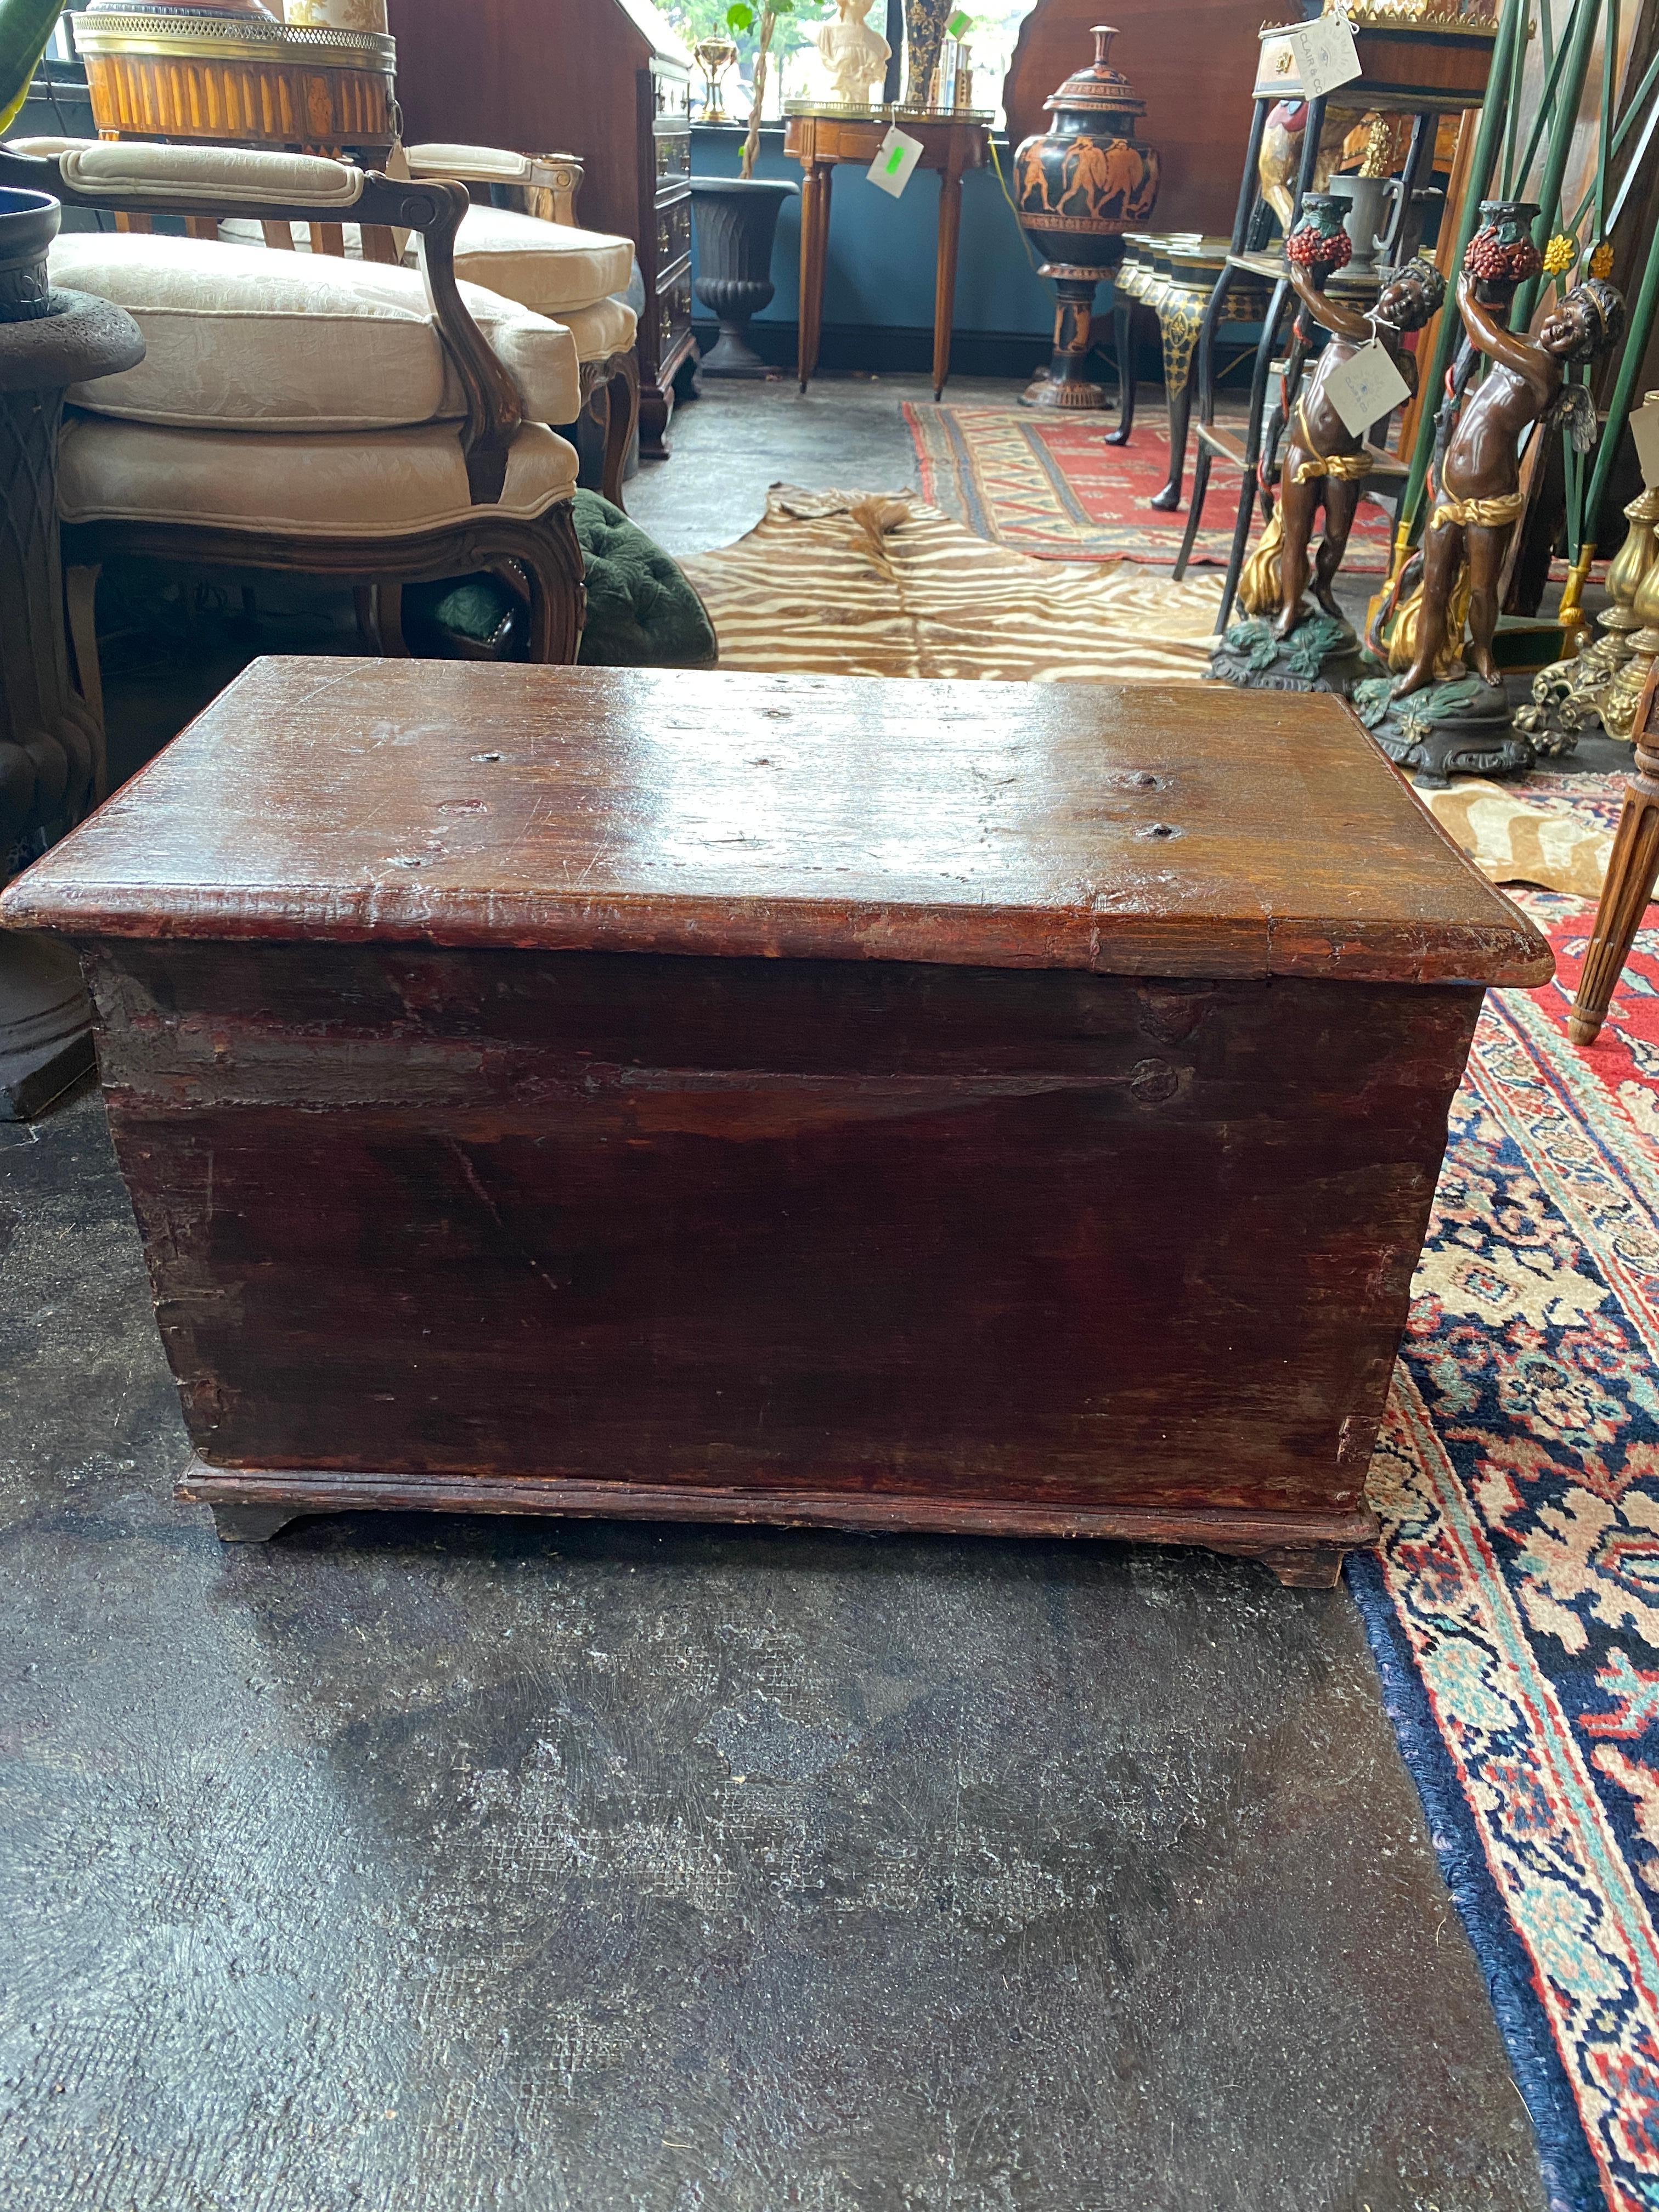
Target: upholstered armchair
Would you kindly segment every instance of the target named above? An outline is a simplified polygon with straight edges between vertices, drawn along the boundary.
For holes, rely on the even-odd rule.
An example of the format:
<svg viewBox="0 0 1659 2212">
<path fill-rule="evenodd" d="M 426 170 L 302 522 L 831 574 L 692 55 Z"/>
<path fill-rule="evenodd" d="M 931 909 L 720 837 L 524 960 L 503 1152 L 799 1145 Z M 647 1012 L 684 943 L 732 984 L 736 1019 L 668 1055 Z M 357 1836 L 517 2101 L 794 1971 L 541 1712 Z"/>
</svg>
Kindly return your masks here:
<svg viewBox="0 0 1659 2212">
<path fill-rule="evenodd" d="M 574 204 L 583 166 L 574 155 L 526 155 L 493 148 L 427 143 L 402 149 L 412 179 L 452 178 L 489 192 L 488 202 L 476 201 L 464 217 L 455 244 L 456 274 L 564 325 L 572 331 L 580 367 L 583 407 L 577 434 L 584 483 L 596 483 L 608 499 L 622 506 L 623 467 L 639 414 L 639 376 L 635 350 L 637 316 L 623 298 L 633 270 L 633 246 L 628 239 L 575 228 Z"/>
<path fill-rule="evenodd" d="M 139 368 L 71 391 L 60 452 L 60 507 L 71 634 L 84 692 L 99 705 L 92 596 L 99 565 L 117 552 L 246 568 L 330 574 L 357 587 L 360 615 L 383 651 L 403 651 L 398 606 L 403 585 L 492 569 L 527 599 L 529 655 L 538 661 L 574 661 L 583 618 L 582 562 L 571 514 L 579 458 L 548 423 L 574 420 L 580 407 L 575 343 L 563 326 L 455 278 L 453 248 L 470 202 L 458 181 L 400 182 L 322 157 L 131 142 L 82 142 L 45 155 L 0 149 L 0 184 L 51 192 L 68 207 L 122 214 L 138 232 L 60 234 L 50 265 L 53 283 L 115 300 L 140 324 L 148 349 Z M 360 224 L 366 247 L 403 230 L 417 240 L 418 268 L 219 242 L 224 219 L 258 223 Z M 159 216 L 186 217 L 190 237 L 145 234 Z"/>
</svg>

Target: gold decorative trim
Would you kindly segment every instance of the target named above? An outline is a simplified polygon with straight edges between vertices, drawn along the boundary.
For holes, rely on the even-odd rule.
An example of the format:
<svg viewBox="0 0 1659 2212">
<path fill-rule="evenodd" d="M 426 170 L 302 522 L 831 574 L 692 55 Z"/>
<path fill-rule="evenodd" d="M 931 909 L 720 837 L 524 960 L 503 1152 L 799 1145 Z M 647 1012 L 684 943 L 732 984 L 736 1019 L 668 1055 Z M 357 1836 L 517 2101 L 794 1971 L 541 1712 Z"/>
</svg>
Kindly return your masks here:
<svg viewBox="0 0 1659 2212">
<path fill-rule="evenodd" d="M 942 109 L 902 101 L 893 104 L 891 113 L 895 120 L 905 118 L 930 123 L 957 123 L 978 125 L 989 125 L 994 120 L 993 112 L 962 108 Z"/>
<path fill-rule="evenodd" d="M 1468 15 L 1451 6 L 1425 4 L 1425 0 L 1324 0 L 1324 15 L 1344 15 L 1352 29 L 1414 30 L 1495 40 L 1498 26 L 1497 15 Z M 1304 18 L 1292 21 L 1264 21 L 1257 31 L 1260 40 L 1304 28 Z"/>
<path fill-rule="evenodd" d="M 261 23 L 255 18 L 223 16 L 170 17 L 160 10 L 79 12 L 71 16 L 76 48 L 83 55 L 132 54 L 174 58 L 189 57 L 306 62 L 315 65 L 377 70 L 389 74 L 395 69 L 396 45 L 392 36 L 319 26 Z"/>
<path fill-rule="evenodd" d="M 1324 13 L 1345 15 L 1352 28 L 1405 29 L 1456 33 L 1494 39 L 1498 27 L 1496 15 L 1465 14 L 1455 7 L 1422 5 L 1419 0 L 1346 0 L 1344 6 L 1333 5 L 1333 0 L 1326 0 Z"/>
</svg>

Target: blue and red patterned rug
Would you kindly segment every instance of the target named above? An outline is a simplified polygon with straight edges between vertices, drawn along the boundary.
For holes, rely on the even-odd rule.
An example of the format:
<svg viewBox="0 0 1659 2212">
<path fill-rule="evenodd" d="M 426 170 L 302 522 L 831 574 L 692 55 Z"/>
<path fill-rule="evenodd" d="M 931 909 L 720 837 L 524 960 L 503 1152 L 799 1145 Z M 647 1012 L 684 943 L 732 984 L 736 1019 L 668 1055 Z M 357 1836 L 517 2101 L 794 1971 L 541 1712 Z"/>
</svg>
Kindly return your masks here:
<svg viewBox="0 0 1659 2212">
<path fill-rule="evenodd" d="M 916 450 L 922 497 L 984 538 L 1038 558 L 1064 561 L 1126 561 L 1164 565 L 1174 562 L 1188 521 L 1188 507 L 1164 513 L 1150 504 L 1169 474 L 1170 448 L 1165 409 L 1150 394 L 1127 447 L 1105 442 L 1114 416 L 1032 413 L 1016 405 L 902 404 Z M 1238 474 L 1216 470 L 1193 558 L 1196 564 L 1226 564 L 1241 485 Z M 1344 574 L 1379 574 L 1386 568 L 1392 526 L 1388 509 L 1369 499 L 1362 501 L 1344 568 Z M 1191 450 L 1189 445 L 1185 490 L 1191 491 Z"/>
<path fill-rule="evenodd" d="M 1552 937 L 1559 973 L 1547 988 L 1490 994 L 1462 1090 L 1370 1494 L 1384 1522 L 1382 1547 L 1348 1565 L 1400 1742 L 1423 1797 L 1443 1866 L 1480 1960 L 1559 2212 L 1651 2212 L 1659 2202 L 1659 927 L 1644 932 L 1597 1048 L 1570 1044 L 1565 1022 L 1594 915 L 1588 901 L 1528 891 L 1517 895 Z M 1618 779 L 1581 775 L 1547 781 L 1610 826 L 1617 809 Z"/>
</svg>

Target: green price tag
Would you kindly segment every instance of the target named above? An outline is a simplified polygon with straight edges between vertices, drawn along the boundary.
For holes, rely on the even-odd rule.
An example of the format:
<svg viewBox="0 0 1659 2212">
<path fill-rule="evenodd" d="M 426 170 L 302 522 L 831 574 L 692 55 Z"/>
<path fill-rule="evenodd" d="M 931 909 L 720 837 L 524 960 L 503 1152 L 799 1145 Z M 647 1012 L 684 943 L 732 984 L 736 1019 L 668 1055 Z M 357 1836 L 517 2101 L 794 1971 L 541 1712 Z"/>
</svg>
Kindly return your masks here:
<svg viewBox="0 0 1659 2212">
<path fill-rule="evenodd" d="M 946 28 L 950 36 L 958 40 L 962 39 L 971 26 L 972 19 L 963 11 L 958 10 L 947 21 Z"/>
<path fill-rule="evenodd" d="M 904 164 L 906 149 L 901 145 L 894 148 L 889 155 L 885 166 L 885 173 L 890 176 L 896 173 Z"/>
</svg>

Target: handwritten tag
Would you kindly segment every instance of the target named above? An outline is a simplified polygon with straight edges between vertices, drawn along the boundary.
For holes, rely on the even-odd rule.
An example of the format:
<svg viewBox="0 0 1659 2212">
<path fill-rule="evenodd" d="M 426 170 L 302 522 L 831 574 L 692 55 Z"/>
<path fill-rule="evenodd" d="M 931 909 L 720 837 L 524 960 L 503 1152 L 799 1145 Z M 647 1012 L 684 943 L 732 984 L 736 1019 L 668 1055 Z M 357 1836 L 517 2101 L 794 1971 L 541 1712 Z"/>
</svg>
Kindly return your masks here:
<svg viewBox="0 0 1659 2212">
<path fill-rule="evenodd" d="M 1321 388 L 1352 435 L 1363 438 L 1371 425 L 1387 416 L 1410 394 L 1410 386 L 1388 352 L 1380 343 L 1372 343 L 1361 348 L 1325 377 Z"/>
<path fill-rule="evenodd" d="M 892 126 L 886 131 L 866 175 L 870 182 L 896 198 L 902 195 L 924 149 L 923 142 Z"/>
<path fill-rule="evenodd" d="M 1302 93 L 1308 99 L 1317 98 L 1363 74 L 1351 27 L 1341 15 L 1323 15 L 1302 26 L 1292 27 L 1284 34 L 1295 52 Z"/>
<path fill-rule="evenodd" d="M 1659 401 L 1650 401 L 1632 413 L 1629 418 L 1631 430 L 1645 489 L 1651 489 L 1659 484 Z"/>
</svg>

